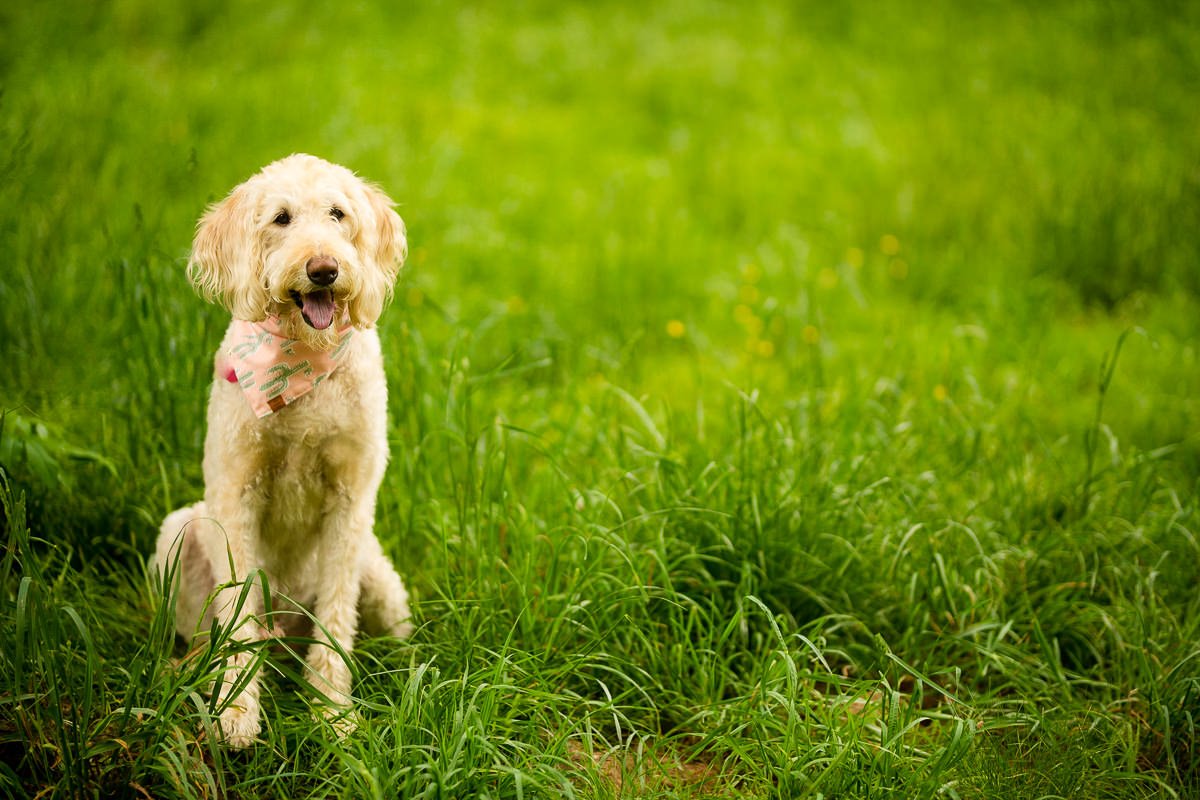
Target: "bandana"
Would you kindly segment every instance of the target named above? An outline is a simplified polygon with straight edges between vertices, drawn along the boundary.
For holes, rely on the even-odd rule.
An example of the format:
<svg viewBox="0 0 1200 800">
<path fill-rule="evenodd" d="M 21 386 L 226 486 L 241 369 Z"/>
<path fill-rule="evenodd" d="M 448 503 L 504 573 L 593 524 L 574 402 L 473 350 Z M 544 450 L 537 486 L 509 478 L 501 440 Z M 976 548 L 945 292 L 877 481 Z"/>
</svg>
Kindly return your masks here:
<svg viewBox="0 0 1200 800">
<path fill-rule="evenodd" d="M 217 352 L 216 377 L 239 385 L 256 416 L 261 418 L 284 407 L 311 391 L 335 370 L 355 330 L 349 326 L 339 331 L 338 345 L 330 352 L 316 350 L 295 339 L 288 338 L 280 332 L 278 317 L 270 317 L 260 323 L 234 319 L 226 338 L 227 344 Z"/>
</svg>

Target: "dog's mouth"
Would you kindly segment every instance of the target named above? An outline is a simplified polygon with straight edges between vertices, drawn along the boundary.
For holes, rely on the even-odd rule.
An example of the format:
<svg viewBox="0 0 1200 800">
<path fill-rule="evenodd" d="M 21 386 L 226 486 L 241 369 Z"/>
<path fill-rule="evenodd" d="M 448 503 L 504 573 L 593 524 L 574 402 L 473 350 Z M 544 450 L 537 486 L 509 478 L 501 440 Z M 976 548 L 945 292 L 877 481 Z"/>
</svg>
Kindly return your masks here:
<svg viewBox="0 0 1200 800">
<path fill-rule="evenodd" d="M 336 311 L 336 304 L 331 290 L 326 289 L 304 293 L 294 290 L 290 291 L 291 298 L 300 310 L 304 321 L 311 327 L 317 330 L 325 330 L 332 324 Z"/>
</svg>

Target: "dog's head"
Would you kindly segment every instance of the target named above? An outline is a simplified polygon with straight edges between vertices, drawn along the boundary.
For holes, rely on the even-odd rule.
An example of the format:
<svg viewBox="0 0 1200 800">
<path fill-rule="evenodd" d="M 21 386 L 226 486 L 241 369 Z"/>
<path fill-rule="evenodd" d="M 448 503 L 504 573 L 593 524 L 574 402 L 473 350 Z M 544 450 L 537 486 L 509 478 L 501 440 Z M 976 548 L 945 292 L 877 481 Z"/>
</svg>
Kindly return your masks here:
<svg viewBox="0 0 1200 800">
<path fill-rule="evenodd" d="M 202 294 L 225 305 L 236 318 L 254 321 L 277 315 L 286 334 L 322 350 L 336 345 L 338 328 L 347 323 L 359 328 L 372 326 L 390 297 L 397 273 L 407 254 L 405 226 L 386 195 L 345 168 L 308 155 L 296 154 L 272 163 L 232 191 L 228 197 L 209 208 L 199 222 L 187 274 Z"/>
</svg>

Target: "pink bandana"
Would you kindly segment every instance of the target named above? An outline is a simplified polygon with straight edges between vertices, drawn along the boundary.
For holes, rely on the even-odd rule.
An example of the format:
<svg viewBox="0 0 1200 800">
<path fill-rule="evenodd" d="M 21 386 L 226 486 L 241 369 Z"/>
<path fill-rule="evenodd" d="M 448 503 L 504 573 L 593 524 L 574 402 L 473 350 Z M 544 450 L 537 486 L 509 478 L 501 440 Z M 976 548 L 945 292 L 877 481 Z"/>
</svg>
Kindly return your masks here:
<svg viewBox="0 0 1200 800">
<path fill-rule="evenodd" d="M 228 344 L 218 351 L 216 362 L 216 377 L 240 385 L 246 398 L 257 417 L 261 418 L 286 406 L 313 389 L 335 370 L 354 332 L 350 325 L 339 331 L 340 337 L 337 346 L 330 352 L 318 351 L 295 339 L 288 338 L 280 332 L 278 318 L 272 317 L 258 323 L 234 319 L 226 338 Z"/>
</svg>

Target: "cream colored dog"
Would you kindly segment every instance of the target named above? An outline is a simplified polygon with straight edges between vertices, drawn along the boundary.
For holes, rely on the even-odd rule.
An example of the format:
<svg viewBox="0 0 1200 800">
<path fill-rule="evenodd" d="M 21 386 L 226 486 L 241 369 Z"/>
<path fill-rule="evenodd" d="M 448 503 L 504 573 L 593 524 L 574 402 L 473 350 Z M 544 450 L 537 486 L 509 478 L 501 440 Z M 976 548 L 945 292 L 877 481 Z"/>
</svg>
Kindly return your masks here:
<svg viewBox="0 0 1200 800">
<path fill-rule="evenodd" d="M 405 228 L 386 194 L 343 168 L 309 155 L 292 155 L 266 167 L 208 210 L 199 223 L 187 272 L 199 291 L 229 308 L 234 317 L 218 354 L 208 410 L 204 461 L 205 501 L 173 512 L 165 519 L 157 542 L 156 567 L 177 582 L 177 631 L 188 640 L 207 634 L 214 620 L 251 640 L 267 637 L 274 628 L 289 633 L 310 628 L 297 603 L 318 621 L 306 659 L 312 683 L 329 702 L 326 713 L 336 717 L 349 709 L 351 673 L 331 641 L 348 654 L 359 623 L 372 632 L 405 637 L 411 631 L 406 589 L 373 533 L 376 496 L 387 462 L 386 387 L 379 340 L 373 326 L 389 298 L 407 251 Z M 260 731 L 258 682 L 245 674 L 250 656 L 234 655 L 218 693 L 248 681 L 235 697 L 224 696 L 219 723 L 224 740 L 236 748 L 249 745 Z M 265 595 L 254 590 L 240 611 L 235 603 L 244 582 L 260 572 L 268 579 L 275 608 L 293 612 L 263 617 Z"/>
</svg>

